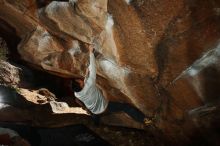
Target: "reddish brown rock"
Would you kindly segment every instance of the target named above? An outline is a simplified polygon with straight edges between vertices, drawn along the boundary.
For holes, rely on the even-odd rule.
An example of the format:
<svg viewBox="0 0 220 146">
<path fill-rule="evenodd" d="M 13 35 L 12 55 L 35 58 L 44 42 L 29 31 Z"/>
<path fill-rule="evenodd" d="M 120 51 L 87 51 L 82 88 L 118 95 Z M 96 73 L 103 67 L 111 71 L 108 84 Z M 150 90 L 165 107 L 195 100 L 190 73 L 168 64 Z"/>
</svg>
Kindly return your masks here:
<svg viewBox="0 0 220 146">
<path fill-rule="evenodd" d="M 59 2 L 53 1 L 45 8 L 44 12 L 47 18 L 51 20 L 57 25 L 60 30 L 61 31 L 77 39 L 87 43 L 92 43 L 94 36 L 93 31 L 90 26 L 86 23 L 86 21 L 74 12 L 74 8 L 67 2 Z"/>
<path fill-rule="evenodd" d="M 176 139 L 190 140 L 189 136 L 195 136 L 196 130 L 203 134 L 217 125 L 212 125 L 219 119 L 209 115 L 215 115 L 218 108 L 219 99 L 218 78 L 219 74 L 218 65 L 218 47 L 216 47 L 219 42 L 220 34 L 220 15 L 219 11 L 220 3 L 215 0 L 211 1 L 207 0 L 202 1 L 196 0 L 150 0 L 146 1 L 140 0 L 127 2 L 122 0 L 111 0 L 107 2 L 106 0 L 85 0 L 65 2 L 54 2 L 45 1 L 44 7 L 39 10 L 39 21 L 36 15 L 37 10 L 34 11 L 35 5 L 29 10 L 30 4 L 26 1 L 22 2 L 5 0 L 0 4 L 0 18 L 16 29 L 19 37 L 27 36 L 20 45 L 19 51 L 23 59 L 29 62 L 39 66 L 51 73 L 70 78 L 83 76 L 88 60 L 88 53 L 85 47 L 85 43 L 95 43 L 97 57 L 96 61 L 98 77 L 97 82 L 107 93 L 109 99 L 121 102 L 129 102 L 138 108 L 148 116 L 155 117 L 154 124 L 157 128 L 161 129 L 165 134 Z M 195 120 L 202 120 L 206 110 L 208 111 L 208 116 L 204 118 L 207 123 L 195 124 Z M 73 41 L 78 41 L 80 47 L 73 47 Z M 199 130 L 198 128 L 206 127 L 206 130 Z M 44 33 L 48 35 L 46 40 Z M 45 44 L 41 46 L 43 41 Z"/>
<path fill-rule="evenodd" d="M 75 40 L 76 41 L 72 41 L 72 45 L 69 49 L 62 52 L 58 52 L 49 54 L 47 57 L 42 60 L 41 64 L 43 68 L 49 71 L 52 71 L 57 72 L 61 74 L 63 74 L 69 77 L 81 77 L 85 75 L 86 69 L 88 65 L 88 53 L 82 51 L 82 49 L 80 49 L 79 42 Z"/>
<path fill-rule="evenodd" d="M 78 2 L 74 3 L 75 7 L 75 9 L 78 15 L 82 16 L 83 18 L 88 20 L 91 27 L 92 27 L 97 30 L 95 31 L 99 31 L 101 32 L 105 27 L 106 22 L 107 18 L 107 4 L 108 0 L 85 0 L 81 1 L 76 1 Z M 71 2 L 71 0 L 69 1 Z M 73 1 L 75 0 L 72 0 Z M 98 26 L 95 26 L 96 25 Z"/>
<path fill-rule="evenodd" d="M 50 54 L 57 52 L 61 52 L 64 50 L 57 40 L 52 36 L 43 28 L 39 26 L 40 27 L 37 27 L 35 31 L 28 35 L 26 37 L 20 44 L 18 48 L 18 50 L 24 60 L 28 61 L 33 64 L 40 65 L 41 61 Z"/>
<path fill-rule="evenodd" d="M 151 46 L 152 46 L 151 43 L 146 36 L 146 31 L 143 25 L 142 21 L 134 7 L 126 4 L 125 1 L 109 1 L 108 10 L 109 8 L 109 13 L 113 15 L 114 25 L 113 30 L 114 38 L 117 48 L 116 53 L 117 51 L 117 56 L 118 62 L 120 65 L 129 67 L 135 72 L 141 72 L 149 75 L 156 76 L 157 74 L 157 68 L 155 60 Z"/>
<path fill-rule="evenodd" d="M 35 2 L 26 0 L 21 3 L 19 1 L 3 0 L 0 3 L 0 18 L 4 20 L 9 24 L 16 29 L 16 32 L 18 36 L 22 37 L 28 32 L 30 32 L 34 30 L 38 24 L 38 22 L 36 18 L 36 10 L 34 9 L 35 10 L 34 13 L 29 13 L 29 9 L 34 3 Z M 31 11 L 33 11 L 32 9 Z M 26 13 L 27 11 L 28 13 Z"/>
</svg>

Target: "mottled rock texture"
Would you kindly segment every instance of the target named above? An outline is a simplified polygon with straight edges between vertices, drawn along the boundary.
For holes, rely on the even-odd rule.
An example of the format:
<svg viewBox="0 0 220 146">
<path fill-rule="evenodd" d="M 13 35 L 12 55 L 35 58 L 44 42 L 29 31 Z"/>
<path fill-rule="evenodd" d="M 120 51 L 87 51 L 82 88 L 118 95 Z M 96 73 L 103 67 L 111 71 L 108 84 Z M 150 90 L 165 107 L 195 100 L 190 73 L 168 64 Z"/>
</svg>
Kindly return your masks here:
<svg viewBox="0 0 220 146">
<path fill-rule="evenodd" d="M 18 84 L 20 80 L 19 73 L 19 68 L 18 68 L 7 62 L 2 60 L 0 60 L 0 84 L 7 84 L 12 86 L 16 86 Z"/>
<path fill-rule="evenodd" d="M 13 65 L 6 61 L 7 59 L 8 52 L 8 48 L 6 43 L 4 39 L 0 37 L 0 84 L 3 85 L 15 86 L 19 83 L 20 79 L 19 72 L 19 68 Z"/>
<path fill-rule="evenodd" d="M 219 120 L 218 107 L 219 95 L 219 75 L 218 58 L 220 31 L 220 14 L 219 12 L 220 2 L 217 0 L 132 0 L 129 4 L 122 0 L 73 0 L 63 2 L 48 0 L 42 1 L 26 0 L 22 1 L 2 0 L 0 3 L 0 20 L 16 30 L 16 35 L 22 39 L 18 48 L 21 58 L 48 72 L 67 78 L 83 77 L 88 61 L 88 52 L 86 48 L 86 44 L 94 43 L 99 54 L 96 60 L 98 74 L 97 83 L 107 91 L 109 100 L 115 100 L 119 102 L 129 102 L 138 108 L 148 116 L 154 117 L 155 121 L 155 126 L 160 129 L 170 137 L 176 137 L 176 139 L 190 140 L 188 136 L 194 136 L 196 130 L 202 135 L 212 128 L 220 128 L 215 124 L 211 124 Z M 197 124 L 204 119 L 206 119 L 206 123 Z M 1 25 L 1 29 L 4 29 L 4 25 Z M 206 140 L 209 142 L 213 140 Z"/>
</svg>

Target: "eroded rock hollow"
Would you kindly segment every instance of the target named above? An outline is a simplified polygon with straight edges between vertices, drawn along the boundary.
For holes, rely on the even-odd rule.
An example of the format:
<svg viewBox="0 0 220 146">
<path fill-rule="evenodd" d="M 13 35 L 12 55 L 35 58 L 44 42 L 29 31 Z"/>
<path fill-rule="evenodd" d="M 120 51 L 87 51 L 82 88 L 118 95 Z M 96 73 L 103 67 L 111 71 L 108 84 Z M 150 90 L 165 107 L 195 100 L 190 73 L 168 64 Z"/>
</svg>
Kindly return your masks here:
<svg viewBox="0 0 220 146">
<path fill-rule="evenodd" d="M 106 90 L 108 94 L 108 99 L 120 102 L 127 102 L 133 104 L 145 114 L 150 117 L 154 117 L 154 125 L 169 137 L 174 137 L 186 140 L 190 140 L 189 136 L 194 136 L 195 131 L 203 135 L 212 128 L 220 128 L 217 124 L 219 120 L 219 99 L 220 91 L 219 81 L 220 20 L 220 1 L 216 0 L 137 0 L 130 1 L 126 0 L 80 0 L 58 1 L 47 0 L 43 1 L 27 0 L 0 0 L 0 14 L 1 30 L 10 33 L 9 25 L 14 31 L 14 35 L 22 39 L 17 48 L 20 58 L 37 68 L 58 76 L 73 79 L 85 76 L 85 71 L 88 64 L 88 51 L 85 46 L 88 44 L 94 44 L 97 56 L 96 60 L 98 77 L 97 84 Z"/>
</svg>

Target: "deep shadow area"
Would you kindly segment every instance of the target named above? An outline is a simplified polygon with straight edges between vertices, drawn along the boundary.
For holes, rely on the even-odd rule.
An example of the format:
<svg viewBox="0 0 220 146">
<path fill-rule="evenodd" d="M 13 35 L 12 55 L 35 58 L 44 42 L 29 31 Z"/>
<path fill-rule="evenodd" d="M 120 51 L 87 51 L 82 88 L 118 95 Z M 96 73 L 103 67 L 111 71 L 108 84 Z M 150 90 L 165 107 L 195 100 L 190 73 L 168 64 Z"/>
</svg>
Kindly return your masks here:
<svg viewBox="0 0 220 146">
<path fill-rule="evenodd" d="M 6 22 L 4 20 L 0 19 L 0 37 L 1 37 L 6 41 L 9 53 L 9 55 L 7 56 L 9 60 L 17 61 L 20 57 L 18 52 L 17 50 L 17 46 L 21 40 L 16 34 L 16 30 L 12 27 Z"/>
<path fill-rule="evenodd" d="M 37 6 L 39 8 L 40 8 L 47 6 L 51 1 L 55 1 L 53 0 L 36 0 Z M 55 0 L 58 1 L 68 2 L 68 0 Z"/>
<path fill-rule="evenodd" d="M 17 93 L 16 89 L 9 87 L 5 87 L 7 86 L 0 85 L 0 103 L 2 104 L 6 104 L 16 107 L 24 109 L 26 108 L 33 107 L 31 106 L 35 105 L 30 102 L 26 100 L 25 99 L 25 98 L 21 96 L 21 95 Z"/>
<path fill-rule="evenodd" d="M 11 123 L 0 123 L 0 127 L 9 128 L 14 130 L 17 131 L 20 136 L 28 140 L 32 146 L 83 146 L 110 146 L 110 144 L 104 140 L 102 139 L 96 134 L 90 130 L 90 129 L 83 125 L 75 125 L 67 126 L 60 128 L 43 128 L 37 127 L 39 128 L 23 125 L 19 125 Z"/>
<path fill-rule="evenodd" d="M 218 101 L 220 97 L 219 98 L 220 92 L 220 73 L 217 67 L 213 66 L 212 66 L 205 68 L 202 72 L 203 84 L 204 88 L 203 86 L 203 91 L 205 99 L 205 100 L 207 103 L 214 102 Z"/>
<path fill-rule="evenodd" d="M 32 89 L 36 89 L 45 88 L 49 90 L 51 92 L 55 94 L 57 98 L 60 98 L 68 96 L 73 96 L 73 94 L 71 90 L 71 79 L 59 77 L 37 69 L 30 68 L 24 64 L 25 65 L 15 65 L 21 68 L 22 68 L 21 75 L 21 81 L 19 86 L 25 88 Z"/>
</svg>

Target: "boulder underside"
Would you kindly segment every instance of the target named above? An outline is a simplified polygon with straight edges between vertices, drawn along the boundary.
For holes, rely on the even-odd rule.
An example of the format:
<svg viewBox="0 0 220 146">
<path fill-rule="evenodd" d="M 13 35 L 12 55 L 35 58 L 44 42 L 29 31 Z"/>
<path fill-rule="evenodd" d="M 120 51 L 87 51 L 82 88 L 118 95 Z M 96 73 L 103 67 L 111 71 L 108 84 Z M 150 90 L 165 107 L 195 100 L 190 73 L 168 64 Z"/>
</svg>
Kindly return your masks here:
<svg viewBox="0 0 220 146">
<path fill-rule="evenodd" d="M 219 66 L 220 46 L 219 42 L 220 34 L 220 2 L 216 0 L 205 0 L 201 1 L 197 0 L 151 0 L 139 0 L 128 2 L 121 0 L 69 0 L 69 2 L 53 1 L 52 0 L 39 2 L 32 0 L 25 0 L 21 2 L 17 0 L 2 0 L 0 3 L 0 21 L 5 23 L 0 24 L 0 31 L 5 30 L 9 32 L 5 24 L 15 30 L 17 36 L 22 40 L 17 47 L 21 59 L 35 66 L 52 74 L 71 79 L 84 76 L 88 62 L 88 51 L 85 44 L 94 44 L 98 55 L 96 60 L 98 77 L 97 82 L 108 94 L 108 98 L 115 101 L 131 103 L 148 116 L 154 118 L 154 125 L 161 130 L 169 137 L 174 137 L 188 141 L 190 136 L 195 137 L 195 133 L 199 134 L 206 138 L 208 142 L 217 140 L 204 136 L 207 133 L 217 134 L 211 130 L 220 127 L 216 124 L 219 120 L 219 105 L 220 81 Z"/>
</svg>

